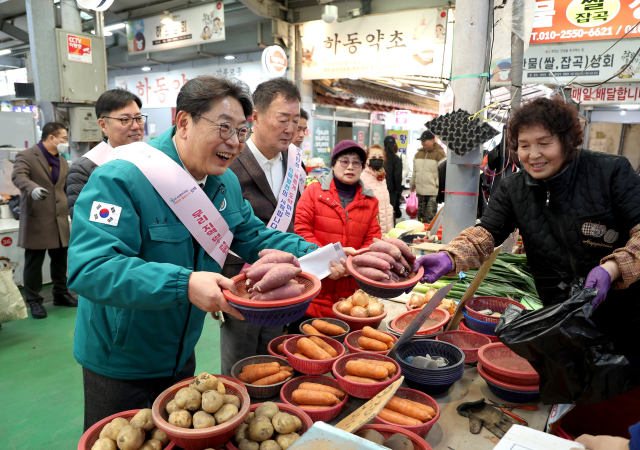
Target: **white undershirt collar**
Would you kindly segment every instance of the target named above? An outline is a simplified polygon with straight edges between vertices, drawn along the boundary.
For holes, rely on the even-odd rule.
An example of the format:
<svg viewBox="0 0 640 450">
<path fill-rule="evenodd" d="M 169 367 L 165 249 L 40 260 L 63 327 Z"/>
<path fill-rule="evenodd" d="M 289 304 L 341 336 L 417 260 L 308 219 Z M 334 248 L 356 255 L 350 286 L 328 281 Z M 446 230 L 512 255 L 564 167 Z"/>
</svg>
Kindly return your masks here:
<svg viewBox="0 0 640 450">
<path fill-rule="evenodd" d="M 187 170 L 185 165 L 180 156 L 179 151 L 178 153 L 175 137 L 175 135 L 171 138 L 181 163 L 185 169 L 200 186 L 201 184 L 203 189 L 206 182 L 207 178 L 206 174 L 202 179 L 198 180 Z"/>
</svg>

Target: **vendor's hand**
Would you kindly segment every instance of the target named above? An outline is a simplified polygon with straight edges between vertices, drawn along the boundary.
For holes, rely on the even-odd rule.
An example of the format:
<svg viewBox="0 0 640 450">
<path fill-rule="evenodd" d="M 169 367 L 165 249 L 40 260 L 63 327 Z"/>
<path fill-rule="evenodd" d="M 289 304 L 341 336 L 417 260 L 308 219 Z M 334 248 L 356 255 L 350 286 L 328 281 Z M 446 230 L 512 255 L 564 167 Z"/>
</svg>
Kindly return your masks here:
<svg viewBox="0 0 640 450">
<path fill-rule="evenodd" d="M 235 285 L 233 281 L 217 273 L 205 272 L 192 272 L 188 284 L 188 297 L 190 302 L 203 311 L 208 312 L 221 311 L 229 314 L 243 321 L 245 319 L 240 312 L 229 304 L 222 294 L 222 288 L 230 289 Z"/>
<path fill-rule="evenodd" d="M 580 443 L 590 450 L 629 450 L 629 440 L 620 437 L 604 436 L 595 436 L 584 434 L 577 438 L 576 442 Z M 575 448 L 571 450 L 580 450 Z"/>
<path fill-rule="evenodd" d="M 596 296 L 592 301 L 594 311 L 605 299 L 611 284 L 612 277 L 609 271 L 603 266 L 597 266 L 590 271 L 585 282 L 585 288 L 596 288 L 598 292 Z M 617 264 L 614 261 L 614 263 L 617 268 Z"/>
<path fill-rule="evenodd" d="M 330 262 L 331 266 L 330 268 L 331 274 L 327 277 L 333 281 L 346 276 L 350 276 L 346 269 L 346 259 L 342 258 L 339 264 L 334 261 Z"/>
<path fill-rule="evenodd" d="M 36 201 L 44 201 L 49 193 L 47 190 L 41 187 L 37 187 L 32 190 L 31 195 L 32 199 Z"/>
<path fill-rule="evenodd" d="M 440 252 L 435 254 L 425 255 L 420 257 L 414 262 L 413 269 L 416 273 L 422 265 L 424 269 L 424 274 L 421 280 L 422 283 L 433 283 L 443 276 L 447 273 L 453 271 L 452 260 L 446 252 Z"/>
</svg>

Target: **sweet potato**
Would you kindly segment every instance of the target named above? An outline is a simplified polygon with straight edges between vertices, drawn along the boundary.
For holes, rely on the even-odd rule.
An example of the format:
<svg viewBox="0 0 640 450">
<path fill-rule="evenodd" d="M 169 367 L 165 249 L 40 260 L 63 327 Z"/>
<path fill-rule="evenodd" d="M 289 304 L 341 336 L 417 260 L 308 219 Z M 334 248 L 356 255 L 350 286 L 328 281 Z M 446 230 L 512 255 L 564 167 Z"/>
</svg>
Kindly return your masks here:
<svg viewBox="0 0 640 450">
<path fill-rule="evenodd" d="M 398 275 L 394 271 L 388 270 L 384 270 L 383 272 L 389 277 L 389 281 L 392 282 L 396 283 L 399 282 L 400 279 Z"/>
<path fill-rule="evenodd" d="M 370 378 L 362 377 L 351 375 L 347 375 L 343 377 L 350 381 L 358 383 L 367 384 L 372 384 L 377 383 L 382 381 Z"/>
<path fill-rule="evenodd" d="M 395 365 L 393 363 L 386 361 L 382 361 L 371 359 L 358 359 L 360 360 L 355 360 L 357 361 L 369 364 L 377 365 L 386 368 L 389 374 L 389 375 L 393 376 L 397 370 Z"/>
<path fill-rule="evenodd" d="M 345 333 L 346 331 L 341 327 L 328 322 L 321 320 L 317 319 L 312 321 L 312 325 L 315 329 L 324 334 L 331 336 L 337 336 Z"/>
<path fill-rule="evenodd" d="M 292 254 L 278 251 L 266 254 L 257 261 L 254 265 L 264 264 L 269 263 L 285 263 L 292 264 L 296 267 L 300 267 L 299 263 L 296 257 Z"/>
<path fill-rule="evenodd" d="M 365 254 L 372 256 L 382 259 L 389 263 L 391 265 L 395 263 L 396 262 L 395 258 L 388 254 L 389 253 L 379 252 L 370 251 Z"/>
<path fill-rule="evenodd" d="M 365 326 L 362 330 L 362 335 L 369 338 L 384 342 L 390 342 L 392 345 L 394 341 L 392 337 L 389 335 L 379 331 L 369 326 Z"/>
<path fill-rule="evenodd" d="M 417 407 L 403 399 L 393 396 L 387 403 L 384 407 L 390 410 L 418 420 L 422 422 L 425 422 L 431 419 L 432 416 L 424 409 Z"/>
<path fill-rule="evenodd" d="M 373 243 L 369 247 L 370 251 L 387 253 L 395 259 L 398 260 L 402 254 L 398 247 L 394 245 L 376 238 L 374 238 Z"/>
<path fill-rule="evenodd" d="M 393 238 L 383 237 L 382 240 L 386 242 L 390 243 L 396 246 L 401 251 L 402 255 L 407 261 L 412 262 L 416 259 L 416 257 L 406 243 L 399 239 Z"/>
<path fill-rule="evenodd" d="M 401 262 L 397 261 L 395 261 L 392 267 L 393 272 L 400 276 L 406 276 L 410 273 Z"/>
<path fill-rule="evenodd" d="M 384 407 L 378 414 L 378 417 L 394 424 L 406 426 L 416 426 L 423 425 L 421 421 L 396 412 L 390 410 Z"/>
<path fill-rule="evenodd" d="M 410 274 L 412 270 L 411 266 L 409 264 L 402 254 L 398 260 L 403 266 L 406 270 L 408 274 Z"/>
<path fill-rule="evenodd" d="M 335 395 L 338 399 L 342 399 L 345 397 L 345 393 L 342 391 L 333 387 L 317 383 L 303 382 L 297 387 L 300 389 L 315 391 L 327 392 Z"/>
<path fill-rule="evenodd" d="M 369 338 L 364 336 L 359 336 L 358 341 L 360 347 L 366 350 L 379 351 L 386 351 L 388 348 L 386 343 L 384 342 Z"/>
<path fill-rule="evenodd" d="M 377 269 L 369 267 L 365 267 L 354 265 L 353 268 L 361 275 L 372 280 L 376 281 L 389 280 L 389 276 L 383 272 Z"/>
<path fill-rule="evenodd" d="M 315 391 L 300 389 L 296 389 L 292 394 L 292 399 L 295 403 L 308 405 L 331 406 L 338 404 L 340 401 L 336 396 L 332 394 L 327 392 Z"/>
<path fill-rule="evenodd" d="M 353 263 L 360 266 L 367 267 L 371 267 L 376 268 L 382 270 L 390 270 L 390 264 L 384 260 L 375 256 L 366 253 L 364 254 L 355 256 L 353 259 Z"/>
<path fill-rule="evenodd" d="M 284 285 L 301 273 L 301 269 L 289 264 L 278 264 L 266 272 L 260 281 L 255 284 L 254 289 L 261 293 L 264 293 Z"/>
<path fill-rule="evenodd" d="M 378 380 L 385 378 L 389 375 L 388 370 L 384 367 L 371 364 L 367 364 L 367 360 L 351 360 L 346 363 L 345 368 L 348 374 L 361 377 L 377 379 Z"/>
<path fill-rule="evenodd" d="M 304 286 L 300 284 L 293 280 L 290 280 L 287 284 L 263 293 L 258 292 L 254 290 L 250 298 L 253 300 L 260 300 L 262 301 L 288 299 L 301 295 L 304 290 Z"/>
<path fill-rule="evenodd" d="M 300 352 L 311 359 L 318 360 L 327 360 L 333 358 L 328 353 L 308 338 L 302 338 L 297 341 L 297 347 Z"/>
<path fill-rule="evenodd" d="M 317 336 L 310 336 L 310 340 L 317 344 L 318 346 L 324 350 L 334 358 L 338 356 L 338 352 L 330 345 Z"/>
<path fill-rule="evenodd" d="M 301 327 L 302 331 L 309 335 L 313 335 L 322 336 L 328 337 L 328 336 L 320 332 L 310 324 L 306 324 Z"/>
<path fill-rule="evenodd" d="M 283 251 L 275 249 L 262 249 L 258 254 L 259 258 L 261 258 L 268 254 L 273 253 L 287 253 Z"/>
<path fill-rule="evenodd" d="M 251 266 L 247 272 L 247 278 L 255 283 L 261 280 L 268 271 L 272 268 L 279 266 L 281 264 L 273 263 L 269 263 L 267 264 L 263 264 Z"/>
</svg>

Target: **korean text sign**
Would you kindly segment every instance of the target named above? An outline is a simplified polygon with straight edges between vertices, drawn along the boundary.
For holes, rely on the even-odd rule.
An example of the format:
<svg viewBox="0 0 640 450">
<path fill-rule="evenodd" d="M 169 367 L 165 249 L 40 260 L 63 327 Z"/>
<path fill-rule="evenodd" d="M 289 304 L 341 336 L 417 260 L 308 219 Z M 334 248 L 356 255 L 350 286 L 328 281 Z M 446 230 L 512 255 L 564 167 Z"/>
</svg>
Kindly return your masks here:
<svg viewBox="0 0 640 450">
<path fill-rule="evenodd" d="M 345 78 L 351 76 L 386 76 L 411 74 L 438 77 L 449 72 L 450 60 L 443 69 L 446 22 L 446 12 L 432 8 L 398 13 L 367 16 L 347 21 L 328 24 L 322 21 L 312 21 L 302 25 L 302 74 L 304 79 Z"/>
<path fill-rule="evenodd" d="M 606 85 L 595 87 L 584 87 L 576 86 L 572 87 L 571 97 L 576 102 L 586 105 L 615 104 L 637 104 L 640 100 L 640 86 L 633 84 L 628 84 L 612 85 L 606 84 Z"/>
<path fill-rule="evenodd" d="M 67 36 L 68 60 L 71 61 L 92 64 L 91 43 L 91 39 L 69 34 Z"/>
<path fill-rule="evenodd" d="M 531 44 L 542 43 L 613 39 L 618 39 L 633 28 L 640 19 L 640 0 L 536 0 L 536 6 L 532 33 L 530 41 Z M 626 36 L 629 38 L 640 37 L 640 27 L 636 27 Z"/>
</svg>

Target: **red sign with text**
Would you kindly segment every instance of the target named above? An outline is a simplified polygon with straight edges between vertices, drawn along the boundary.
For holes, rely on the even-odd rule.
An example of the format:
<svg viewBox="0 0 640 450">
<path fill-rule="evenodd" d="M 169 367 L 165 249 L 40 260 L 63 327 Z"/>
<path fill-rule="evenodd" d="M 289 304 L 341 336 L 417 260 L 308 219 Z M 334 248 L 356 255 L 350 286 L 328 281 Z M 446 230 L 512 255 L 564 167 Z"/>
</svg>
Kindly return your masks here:
<svg viewBox="0 0 640 450">
<path fill-rule="evenodd" d="M 92 64 L 91 43 L 91 39 L 73 35 L 71 34 L 67 34 L 68 60 L 71 61 Z"/>
<path fill-rule="evenodd" d="M 1 239 L 3 240 L 0 241 L 2 245 L 3 246 L 7 247 L 10 246 L 12 244 L 12 240 L 10 237 L 6 237 Z"/>
</svg>

